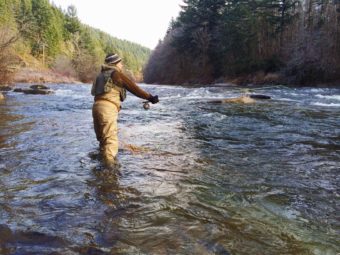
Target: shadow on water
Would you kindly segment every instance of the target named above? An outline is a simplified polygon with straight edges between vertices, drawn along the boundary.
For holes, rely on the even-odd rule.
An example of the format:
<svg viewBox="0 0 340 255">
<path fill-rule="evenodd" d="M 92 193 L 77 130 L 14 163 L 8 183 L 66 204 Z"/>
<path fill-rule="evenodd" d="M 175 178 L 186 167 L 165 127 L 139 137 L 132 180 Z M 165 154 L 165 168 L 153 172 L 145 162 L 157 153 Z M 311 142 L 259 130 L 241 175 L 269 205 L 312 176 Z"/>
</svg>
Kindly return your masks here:
<svg viewBox="0 0 340 255">
<path fill-rule="evenodd" d="M 25 121 L 23 115 L 17 113 L 13 113 L 12 110 L 13 107 L 20 106 L 15 103 L 8 100 L 3 100 L 5 101 L 0 102 L 0 116 L 1 120 L 0 125 L 0 147 L 3 151 L 3 149 L 10 149 L 16 146 L 13 143 L 13 137 L 23 132 L 28 131 L 32 128 L 33 123 Z"/>
</svg>

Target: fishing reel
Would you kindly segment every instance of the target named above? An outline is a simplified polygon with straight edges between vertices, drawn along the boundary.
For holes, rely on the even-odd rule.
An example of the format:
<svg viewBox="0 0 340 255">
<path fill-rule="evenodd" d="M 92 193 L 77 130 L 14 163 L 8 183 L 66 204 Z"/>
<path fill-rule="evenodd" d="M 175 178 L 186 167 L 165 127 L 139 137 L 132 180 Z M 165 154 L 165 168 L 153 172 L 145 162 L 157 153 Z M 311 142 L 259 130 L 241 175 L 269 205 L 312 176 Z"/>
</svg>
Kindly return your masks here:
<svg viewBox="0 0 340 255">
<path fill-rule="evenodd" d="M 146 102 L 143 102 L 143 106 L 144 110 L 149 110 L 150 108 L 150 103 L 148 101 L 144 101 Z"/>
</svg>

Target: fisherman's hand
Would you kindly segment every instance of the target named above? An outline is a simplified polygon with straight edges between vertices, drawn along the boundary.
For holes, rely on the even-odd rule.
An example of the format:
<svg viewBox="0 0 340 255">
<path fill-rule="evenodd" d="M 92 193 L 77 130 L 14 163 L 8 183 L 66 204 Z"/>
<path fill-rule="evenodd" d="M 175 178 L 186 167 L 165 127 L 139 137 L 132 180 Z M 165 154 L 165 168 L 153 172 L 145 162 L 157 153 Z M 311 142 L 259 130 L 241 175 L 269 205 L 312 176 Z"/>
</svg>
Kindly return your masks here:
<svg viewBox="0 0 340 255">
<path fill-rule="evenodd" d="M 149 96 L 148 101 L 152 103 L 153 104 L 155 104 L 159 102 L 158 95 L 154 96 L 150 95 L 150 98 Z"/>
</svg>

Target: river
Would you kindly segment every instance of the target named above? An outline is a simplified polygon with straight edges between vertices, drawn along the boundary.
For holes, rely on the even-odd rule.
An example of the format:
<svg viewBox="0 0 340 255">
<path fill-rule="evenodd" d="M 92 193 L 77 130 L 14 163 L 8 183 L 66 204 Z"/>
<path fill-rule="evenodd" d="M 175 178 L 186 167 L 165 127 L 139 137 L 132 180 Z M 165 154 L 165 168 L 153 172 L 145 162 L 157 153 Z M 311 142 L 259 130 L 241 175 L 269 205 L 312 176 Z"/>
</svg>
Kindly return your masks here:
<svg viewBox="0 0 340 255">
<path fill-rule="evenodd" d="M 247 90 L 239 88 L 229 88 L 217 86 L 188 88 L 177 86 L 142 85 L 143 89 L 160 96 L 160 102 L 147 111 L 143 109 L 141 99 L 129 95 L 120 113 L 119 124 L 120 147 L 117 167 L 113 170 L 105 169 L 99 161 L 98 146 L 92 126 L 90 85 L 50 85 L 57 92 L 52 95 L 27 95 L 9 92 L 6 101 L 0 104 L 0 254 L 217 254 L 232 255 L 299 254 L 335 255 L 340 253 L 339 233 L 340 149 L 340 88 L 305 88 L 267 87 L 250 91 L 271 96 L 272 100 L 259 101 L 254 104 L 211 104 L 207 101 L 238 96 Z"/>
</svg>

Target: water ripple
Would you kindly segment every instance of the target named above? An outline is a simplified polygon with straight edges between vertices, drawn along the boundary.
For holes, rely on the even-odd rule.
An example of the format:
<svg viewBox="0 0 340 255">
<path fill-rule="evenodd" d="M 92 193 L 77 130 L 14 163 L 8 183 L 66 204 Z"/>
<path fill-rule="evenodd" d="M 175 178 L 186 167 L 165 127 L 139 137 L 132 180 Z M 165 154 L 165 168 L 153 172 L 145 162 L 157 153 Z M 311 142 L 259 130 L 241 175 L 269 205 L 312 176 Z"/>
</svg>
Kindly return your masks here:
<svg viewBox="0 0 340 255">
<path fill-rule="evenodd" d="M 339 88 L 293 88 L 275 87 L 246 89 L 251 92 L 271 95 L 273 100 L 244 105 L 236 104 L 207 104 L 211 100 L 238 96 L 244 93 L 244 88 L 226 88 L 219 86 L 191 88 L 172 86 L 141 85 L 153 94 L 159 94 L 161 102 L 147 111 L 142 110 L 142 100 L 130 96 L 123 106 L 119 121 L 119 136 L 120 140 L 119 161 L 115 169 L 106 169 L 101 162 L 92 126 L 90 85 L 51 85 L 57 93 L 47 96 L 8 93 L 6 101 L 0 104 L 0 253 L 5 254 L 236 254 L 325 254 L 339 254 L 338 230 L 340 149 Z"/>
</svg>

